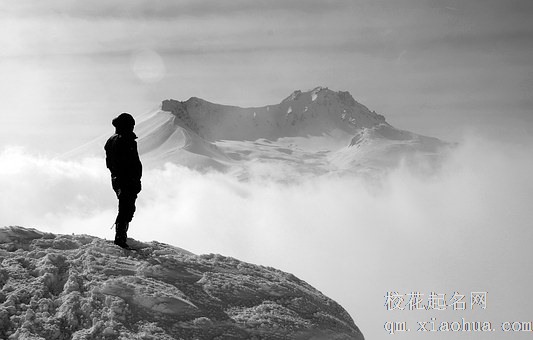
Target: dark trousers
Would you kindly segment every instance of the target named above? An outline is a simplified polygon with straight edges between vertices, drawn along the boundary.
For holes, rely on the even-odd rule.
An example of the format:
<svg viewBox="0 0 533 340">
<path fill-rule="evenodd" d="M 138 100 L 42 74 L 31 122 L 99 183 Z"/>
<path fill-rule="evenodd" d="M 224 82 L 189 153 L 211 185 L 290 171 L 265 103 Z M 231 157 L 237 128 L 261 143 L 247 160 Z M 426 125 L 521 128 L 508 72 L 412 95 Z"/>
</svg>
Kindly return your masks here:
<svg viewBox="0 0 533 340">
<path fill-rule="evenodd" d="M 122 188 L 114 187 L 114 190 L 117 196 L 118 200 L 118 213 L 115 222 L 116 233 L 115 240 L 116 241 L 126 242 L 127 238 L 127 234 L 129 223 L 132 219 L 136 209 L 135 204 L 137 197 L 137 192 Z"/>
<path fill-rule="evenodd" d="M 126 191 L 128 190 L 124 190 L 118 189 L 120 190 L 115 191 L 117 195 L 118 201 L 118 212 L 117 217 L 115 222 L 118 224 L 129 223 L 133 218 L 136 208 L 135 204 L 137 197 L 137 193 L 131 192 Z"/>
</svg>

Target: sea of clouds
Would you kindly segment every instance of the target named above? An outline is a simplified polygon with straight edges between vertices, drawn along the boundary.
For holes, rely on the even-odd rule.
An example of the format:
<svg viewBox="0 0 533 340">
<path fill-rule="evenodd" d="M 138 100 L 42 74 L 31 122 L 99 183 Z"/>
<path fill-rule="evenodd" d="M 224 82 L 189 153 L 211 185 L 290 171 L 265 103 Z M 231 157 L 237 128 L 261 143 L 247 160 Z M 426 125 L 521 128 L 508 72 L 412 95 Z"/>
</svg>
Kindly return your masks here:
<svg viewBox="0 0 533 340">
<path fill-rule="evenodd" d="M 407 166 L 400 166 L 378 180 L 368 180 L 354 175 L 301 177 L 298 181 L 288 182 L 252 175 L 247 181 L 239 181 L 234 175 L 217 172 L 202 173 L 171 164 L 159 169 L 145 169 L 135 217 L 128 236 L 144 241 L 158 240 L 198 253 L 218 253 L 294 273 L 345 307 L 367 338 L 429 336 L 417 331 L 419 322 L 437 318 L 435 322 L 465 320 L 491 321 L 495 332 L 470 334 L 468 338 L 498 339 L 502 336 L 501 323 L 507 321 L 529 321 L 533 299 L 528 293 L 533 277 L 531 266 L 533 234 L 533 178 L 532 141 L 505 143 L 478 137 L 468 137 L 457 146 L 435 173 L 422 175 Z M 20 148 L 8 147 L 0 153 L 0 226 L 17 225 L 58 233 L 84 233 L 110 239 L 114 236 L 113 224 L 117 203 L 103 158 L 68 161 L 35 155 Z M 426 298 L 432 292 L 445 293 L 448 300 L 457 291 L 469 302 L 471 292 L 487 291 L 487 309 L 478 308 L 455 311 L 448 308 L 444 311 L 387 311 L 385 295 L 391 291 L 406 295 L 418 291 Z M 384 326 L 390 320 L 407 322 L 411 332 L 389 335 Z M 298 178 L 291 168 L 263 165 L 260 173 L 287 174 L 288 178 Z M 458 334 L 432 333 L 433 338 L 452 338 Z"/>
</svg>

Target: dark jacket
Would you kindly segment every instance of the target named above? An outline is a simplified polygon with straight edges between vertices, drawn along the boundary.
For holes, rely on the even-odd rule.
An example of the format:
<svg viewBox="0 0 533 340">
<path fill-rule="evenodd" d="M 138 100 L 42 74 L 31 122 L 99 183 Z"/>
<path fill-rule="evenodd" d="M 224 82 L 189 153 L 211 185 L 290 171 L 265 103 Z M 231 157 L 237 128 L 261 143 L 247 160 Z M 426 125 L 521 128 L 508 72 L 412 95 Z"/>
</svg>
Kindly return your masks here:
<svg viewBox="0 0 533 340">
<path fill-rule="evenodd" d="M 124 132 L 117 130 L 115 134 L 108 139 L 104 148 L 106 152 L 106 166 L 110 170 L 114 190 L 118 189 L 132 191 L 136 193 L 140 192 L 141 188 L 142 166 L 138 153 L 136 139 L 136 135 L 131 131 Z"/>
</svg>

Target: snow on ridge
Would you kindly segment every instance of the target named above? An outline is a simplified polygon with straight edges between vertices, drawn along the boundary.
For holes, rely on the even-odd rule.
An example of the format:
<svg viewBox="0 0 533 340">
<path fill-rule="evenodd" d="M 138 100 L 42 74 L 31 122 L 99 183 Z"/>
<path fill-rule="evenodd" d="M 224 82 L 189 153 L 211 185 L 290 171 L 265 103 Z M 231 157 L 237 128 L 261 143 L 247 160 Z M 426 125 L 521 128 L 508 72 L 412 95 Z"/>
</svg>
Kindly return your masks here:
<svg viewBox="0 0 533 340">
<path fill-rule="evenodd" d="M 175 247 L 158 242 L 144 243 L 129 238 L 129 243 L 140 251 L 126 251 L 105 240 L 87 235 L 57 235 L 19 227 L 7 227 L 0 230 L 0 339 L 99 339 L 120 337 L 125 339 L 218 338 L 246 339 L 253 338 L 308 338 L 319 335 L 323 338 L 364 339 L 362 335 L 347 312 L 338 304 L 295 276 L 275 269 L 246 263 L 233 258 L 212 254 L 199 256 Z M 334 325 L 328 320 L 339 320 Z"/>
<path fill-rule="evenodd" d="M 296 90 L 285 100 L 288 101 L 293 101 L 298 99 L 302 93 L 302 91 L 300 90 Z"/>
<path fill-rule="evenodd" d="M 312 101 L 315 101 L 318 97 L 318 93 L 323 90 L 326 89 L 326 90 L 328 89 L 320 86 L 317 87 L 311 91 L 311 95 Z"/>
<path fill-rule="evenodd" d="M 300 91 L 302 90 L 297 90 L 293 91 L 293 93 L 282 101 L 283 102 L 287 102 L 299 100 L 302 98 L 310 98 L 313 103 L 318 97 L 318 93 L 322 91 L 328 91 L 330 90 L 326 87 L 318 86 L 313 89 L 305 92 Z"/>
<path fill-rule="evenodd" d="M 18 226 L 8 226 L 10 227 L 0 228 L 0 243 L 19 242 L 30 242 L 35 239 L 43 238 L 48 237 L 52 237 L 54 234 L 45 233 L 40 231 L 33 228 L 25 228 Z"/>
</svg>

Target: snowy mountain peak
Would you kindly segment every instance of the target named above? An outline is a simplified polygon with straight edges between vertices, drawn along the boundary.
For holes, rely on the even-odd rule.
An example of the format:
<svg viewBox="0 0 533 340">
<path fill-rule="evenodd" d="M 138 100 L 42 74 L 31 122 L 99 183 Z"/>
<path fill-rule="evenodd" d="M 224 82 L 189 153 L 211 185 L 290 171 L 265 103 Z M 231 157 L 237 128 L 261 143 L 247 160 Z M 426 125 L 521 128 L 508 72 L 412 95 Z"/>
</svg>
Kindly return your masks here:
<svg viewBox="0 0 533 340">
<path fill-rule="evenodd" d="M 375 113 L 356 101 L 349 92 L 335 92 L 325 87 L 318 87 L 306 92 L 296 90 L 279 104 L 253 108 L 243 108 L 216 104 L 194 97 L 184 102 L 177 101 L 172 99 L 163 101 L 161 110 L 170 112 L 177 118 L 175 123 L 184 128 L 191 130 L 200 136 L 212 141 L 221 140 L 255 140 L 260 138 L 273 139 L 284 137 L 306 136 L 313 135 L 318 136 L 330 133 L 335 130 L 341 130 L 351 134 L 356 133 L 357 129 L 374 126 L 385 123 L 385 118 Z"/>
</svg>

